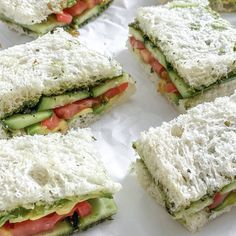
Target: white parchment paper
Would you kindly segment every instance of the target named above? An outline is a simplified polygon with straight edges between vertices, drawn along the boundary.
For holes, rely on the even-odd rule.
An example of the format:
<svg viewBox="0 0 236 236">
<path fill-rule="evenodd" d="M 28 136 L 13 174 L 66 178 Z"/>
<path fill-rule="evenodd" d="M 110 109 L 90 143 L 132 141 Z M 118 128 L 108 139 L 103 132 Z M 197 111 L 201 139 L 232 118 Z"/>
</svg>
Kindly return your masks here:
<svg viewBox="0 0 236 236">
<path fill-rule="evenodd" d="M 186 236 L 191 234 L 169 217 L 165 210 L 158 206 L 142 189 L 138 184 L 135 177 L 129 174 L 130 166 L 136 157 L 131 147 L 133 141 L 139 137 L 140 132 L 147 129 L 151 126 L 159 126 L 163 121 L 168 121 L 177 116 L 178 114 L 167 102 L 164 98 L 157 93 L 154 84 L 152 84 L 147 75 L 142 69 L 139 64 L 126 48 L 126 43 L 128 36 L 128 23 L 132 22 L 137 8 L 143 6 L 150 6 L 156 4 L 157 0 L 115 0 L 113 4 L 103 15 L 80 30 L 82 40 L 90 47 L 96 50 L 113 56 L 123 65 L 125 70 L 130 73 L 137 82 L 137 92 L 129 101 L 105 115 L 102 119 L 92 126 L 94 134 L 98 140 L 97 145 L 102 155 L 103 160 L 111 176 L 117 181 L 121 182 L 123 189 L 115 196 L 119 211 L 112 221 L 106 222 L 93 228 L 86 232 L 79 235 L 89 236 Z M 236 236 L 236 226 L 235 222 L 236 212 L 236 208 L 229 213 L 217 219 L 206 227 L 201 232 L 194 234 L 197 236 Z M 0 44 L 5 48 L 32 40 L 28 37 L 20 36 L 18 34 L 7 29 L 6 25 L 0 24 Z M 236 13 L 223 15 L 236 25 Z"/>
</svg>

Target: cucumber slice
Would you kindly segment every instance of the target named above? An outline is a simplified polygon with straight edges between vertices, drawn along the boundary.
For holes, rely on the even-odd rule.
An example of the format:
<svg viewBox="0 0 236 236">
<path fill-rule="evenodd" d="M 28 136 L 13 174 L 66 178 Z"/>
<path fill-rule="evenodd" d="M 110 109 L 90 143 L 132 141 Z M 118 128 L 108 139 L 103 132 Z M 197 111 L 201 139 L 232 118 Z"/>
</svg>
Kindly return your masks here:
<svg viewBox="0 0 236 236">
<path fill-rule="evenodd" d="M 127 74 L 122 76 L 121 76 L 117 78 L 110 80 L 107 82 L 103 84 L 96 87 L 92 88 L 91 92 L 93 97 L 97 97 L 103 94 L 108 91 L 108 90 L 116 87 L 124 83 L 128 82 L 128 76 Z"/>
<path fill-rule="evenodd" d="M 68 125 L 66 121 L 65 120 L 61 120 L 57 127 L 52 130 L 48 129 L 44 126 L 39 123 L 34 124 L 25 128 L 26 133 L 29 135 L 33 135 L 38 134 L 45 135 L 49 133 L 53 133 L 58 132 L 65 133 L 68 129 Z"/>
<path fill-rule="evenodd" d="M 31 25 L 23 25 L 21 26 L 27 29 L 40 35 L 43 35 L 57 27 L 63 26 L 66 24 L 57 21 L 55 15 L 52 15 L 48 16 L 47 20 L 37 24 Z"/>
<path fill-rule="evenodd" d="M 165 57 L 158 47 L 157 47 L 149 40 L 144 39 L 143 33 L 139 30 L 132 27 L 132 24 L 129 28 L 130 34 L 134 36 L 137 40 L 144 42 L 145 46 L 159 62 L 161 64 L 167 69 L 167 62 Z"/>
<path fill-rule="evenodd" d="M 168 70 L 168 73 L 171 80 L 174 84 L 180 93 L 183 98 L 187 98 L 192 96 L 196 94 L 196 91 L 188 86 L 184 81 L 184 80 L 177 75 L 177 73 L 176 73 L 172 70 Z"/>
<path fill-rule="evenodd" d="M 73 103 L 73 102 L 81 100 L 89 97 L 90 96 L 89 92 L 85 91 L 80 91 L 82 92 L 73 93 L 69 93 L 62 95 L 58 96 L 44 97 L 43 96 L 40 102 L 38 107 L 38 111 L 42 111 L 56 108 L 57 107 L 64 106 L 64 105 Z"/>
<path fill-rule="evenodd" d="M 68 222 L 66 221 L 62 221 L 64 222 L 61 222 L 57 224 L 56 225 L 52 230 L 44 232 L 45 233 L 41 233 L 34 236 L 68 236 L 72 234 L 73 234 L 74 229 L 72 225 Z"/>
<path fill-rule="evenodd" d="M 154 44 L 149 41 L 146 41 L 145 44 L 146 48 L 150 51 L 155 58 L 156 59 L 157 59 L 159 63 L 167 69 L 168 69 L 167 64 L 165 57 L 161 51 L 156 47 L 155 48 Z"/>
<path fill-rule="evenodd" d="M 195 213 L 200 211 L 206 207 L 212 204 L 213 203 L 213 199 L 208 197 L 209 198 L 207 198 L 203 200 L 199 200 L 195 202 L 192 203 L 188 209 L 185 209 L 180 211 L 176 213 L 175 212 L 174 218 L 176 219 L 180 219 L 184 217 L 186 217 L 186 215 L 191 215 Z"/>
<path fill-rule="evenodd" d="M 27 134 L 29 135 L 33 135 L 38 134 L 45 135 L 49 133 L 49 130 L 44 126 L 43 126 L 39 123 L 35 124 L 34 124 L 25 128 Z"/>
<path fill-rule="evenodd" d="M 144 42 L 144 39 L 142 33 L 138 30 L 137 30 L 130 26 L 129 29 L 130 36 L 131 35 L 135 37 L 135 39 L 136 39 L 142 42 Z"/>
<path fill-rule="evenodd" d="M 236 189 L 236 181 L 233 182 L 222 188 L 223 189 L 219 192 L 223 194 L 230 192 L 231 192 L 231 191 Z"/>
<path fill-rule="evenodd" d="M 89 202 L 92 206 L 92 213 L 88 216 L 80 218 L 79 223 L 79 230 L 82 231 L 83 231 L 91 227 L 96 224 L 100 223 L 100 222 L 105 220 L 109 218 L 117 212 L 117 207 L 113 199 L 111 198 L 96 198 L 98 199 L 93 199 L 89 200 Z"/>
<path fill-rule="evenodd" d="M 7 127 L 8 128 L 15 130 L 17 130 L 22 129 L 26 127 L 40 122 L 52 116 L 54 112 L 50 111 L 43 111 L 45 112 L 40 112 L 32 114 L 20 114 L 14 115 L 4 120 L 3 121 L 3 122 Z"/>
</svg>

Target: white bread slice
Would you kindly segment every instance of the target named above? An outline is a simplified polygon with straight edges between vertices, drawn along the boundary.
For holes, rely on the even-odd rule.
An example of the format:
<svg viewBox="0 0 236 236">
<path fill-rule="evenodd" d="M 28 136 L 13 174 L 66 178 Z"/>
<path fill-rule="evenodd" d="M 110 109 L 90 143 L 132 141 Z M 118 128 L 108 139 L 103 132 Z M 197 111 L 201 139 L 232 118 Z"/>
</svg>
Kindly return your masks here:
<svg viewBox="0 0 236 236">
<path fill-rule="evenodd" d="M 223 19 L 215 12 L 213 12 L 203 4 L 193 1 L 176 0 L 165 5 L 153 7 L 145 7 L 138 10 L 136 18 L 140 28 L 154 43 L 158 45 L 170 64 L 174 67 L 187 84 L 197 89 L 201 89 L 204 86 L 208 86 L 226 77 L 231 73 L 235 73 L 236 69 L 236 64 L 234 63 L 236 59 L 235 47 L 236 37 L 236 29 L 227 21 Z"/>
<path fill-rule="evenodd" d="M 235 160 L 236 138 L 236 93 L 230 97 L 217 98 L 214 102 L 201 104 L 194 108 L 189 110 L 187 114 L 181 115 L 168 123 L 164 122 L 160 127 L 152 128 L 148 131 L 141 134 L 141 138 L 134 144 L 137 152 L 144 162 L 153 179 L 160 185 L 165 196 L 165 205 L 168 209 L 170 213 L 174 215 L 178 211 L 186 209 L 192 203 L 206 196 L 213 197 L 215 192 L 218 191 L 233 181 L 236 175 Z"/>
<path fill-rule="evenodd" d="M 50 204 L 57 200 L 73 196 L 81 196 L 87 194 L 112 194 L 116 192 L 120 189 L 120 185 L 111 180 L 102 164 L 99 154 L 94 144 L 94 138 L 89 130 L 79 130 L 71 130 L 67 135 L 55 134 L 50 134 L 46 136 L 37 135 L 31 136 L 16 137 L 9 140 L 0 140 L 0 171 L 1 175 L 0 182 L 0 188 L 2 193 L 0 196 L 0 211 L 7 211 L 19 207 L 31 208 L 34 203 L 41 201 Z"/>
<path fill-rule="evenodd" d="M 150 173 L 141 160 L 137 160 L 135 167 L 136 172 L 138 181 L 140 184 L 147 192 L 156 202 L 158 204 L 162 206 L 163 207 L 165 206 L 164 201 L 164 197 L 162 196 L 162 192 L 158 186 L 155 182 Z M 209 214 L 207 211 L 203 210 L 191 215 L 187 215 L 182 218 L 182 219 L 178 221 L 184 226 L 191 232 L 195 232 L 199 230 L 204 226 L 210 222 L 217 217 L 231 210 L 232 206 L 226 208 L 218 213 Z"/>
<path fill-rule="evenodd" d="M 41 1 L 35 0 L 0 0 L 0 14 L 3 14 L 10 19 L 12 19 L 16 22 L 20 24 L 31 25 L 37 23 L 39 23 L 47 19 L 48 16 L 53 13 L 60 12 L 67 6 L 67 1 L 59 0 L 39 0 Z"/>
<path fill-rule="evenodd" d="M 37 103 L 41 95 L 48 95 L 62 93 L 67 90 L 87 86 L 92 86 L 103 80 L 112 78 L 119 76 L 123 73 L 121 66 L 115 61 L 103 55 L 89 49 L 81 43 L 77 37 L 73 37 L 62 29 L 59 29 L 54 32 L 41 37 L 34 41 L 23 45 L 15 46 L 6 50 L 0 51 L 0 69 L 1 73 L 0 84 L 0 118 L 3 118 L 6 114 L 10 114 L 16 111 L 26 102 L 32 101 Z"/>
<path fill-rule="evenodd" d="M 180 99 L 178 105 L 169 100 L 169 98 L 167 95 L 166 97 L 171 105 L 175 107 L 175 109 L 181 113 L 186 113 L 187 110 L 205 102 L 210 102 L 215 100 L 216 98 L 225 96 L 229 96 L 233 94 L 236 88 L 236 80 L 233 80 L 228 82 L 214 85 L 209 89 L 195 96 L 188 98 L 184 99 Z M 152 69 L 150 65 L 143 62 L 143 60 L 140 55 L 140 54 L 137 50 L 132 48 L 129 41 L 128 40 L 127 45 L 127 46 L 129 50 L 137 59 L 149 76 L 149 78 L 155 85 L 158 92 L 158 84 L 160 80 L 160 77 L 154 72 L 152 72 Z"/>
</svg>

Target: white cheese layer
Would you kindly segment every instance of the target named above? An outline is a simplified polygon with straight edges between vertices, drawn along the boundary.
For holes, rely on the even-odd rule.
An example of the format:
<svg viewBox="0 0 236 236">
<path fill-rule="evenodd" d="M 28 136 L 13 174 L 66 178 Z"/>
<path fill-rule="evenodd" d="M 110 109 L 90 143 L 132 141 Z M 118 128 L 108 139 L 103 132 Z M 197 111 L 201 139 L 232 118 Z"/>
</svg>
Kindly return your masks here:
<svg viewBox="0 0 236 236">
<path fill-rule="evenodd" d="M 2 194 L 0 196 L 0 211 L 9 210 L 19 207 L 31 208 L 33 203 L 41 201 L 49 204 L 61 199 L 72 196 L 81 196 L 86 194 L 101 193 L 105 193 L 112 194 L 116 192 L 120 189 L 120 184 L 114 183 L 108 175 L 101 161 L 100 155 L 97 152 L 91 132 L 85 129 L 81 130 L 72 130 L 66 135 L 58 134 L 51 134 L 44 136 L 40 135 L 19 137 L 13 138 L 9 140 L 0 140 L 0 190 Z"/>
<path fill-rule="evenodd" d="M 67 0 L 14 0 L 0 0 L 0 12 L 10 19 L 19 24 L 31 25 L 42 22 L 42 21 L 46 20 L 49 15 L 56 12 L 61 12 L 63 8 L 67 7 Z"/>
<path fill-rule="evenodd" d="M 195 202 L 208 194 L 213 195 L 215 191 L 221 189 L 235 179 L 236 173 L 236 168 L 235 163 L 236 157 L 235 153 L 236 147 L 236 92 L 233 96 L 220 98 L 216 99 L 215 102 L 201 104 L 190 110 L 186 113 L 167 123 L 163 123 L 160 127 L 152 128 L 147 132 L 143 132 L 140 139 L 135 143 L 136 149 L 156 182 L 162 185 L 171 211 L 175 212 L 189 206 L 191 202 Z"/>
<path fill-rule="evenodd" d="M 103 79 L 109 78 L 113 78 L 122 74 L 122 68 L 117 62 L 103 55 L 89 49 L 81 43 L 78 38 L 72 36 L 61 29 L 59 29 L 53 33 L 50 33 L 32 42 L 7 49 L 0 52 L 0 119 L 6 114 L 16 110 L 26 102 L 38 100 L 41 95 L 49 95 L 52 93 L 62 92 L 66 90 L 94 84 Z"/>
<path fill-rule="evenodd" d="M 228 73 L 236 73 L 236 29 L 231 26 L 230 23 L 222 19 L 217 13 L 213 12 L 203 4 L 199 4 L 193 1 L 174 1 L 163 6 L 141 8 L 138 10 L 137 17 L 141 30 L 151 38 L 160 48 L 167 59 L 177 71 L 180 76 L 184 79 L 186 83 L 195 88 L 199 89 L 203 86 L 209 86 L 218 80 L 228 76 Z"/>
</svg>

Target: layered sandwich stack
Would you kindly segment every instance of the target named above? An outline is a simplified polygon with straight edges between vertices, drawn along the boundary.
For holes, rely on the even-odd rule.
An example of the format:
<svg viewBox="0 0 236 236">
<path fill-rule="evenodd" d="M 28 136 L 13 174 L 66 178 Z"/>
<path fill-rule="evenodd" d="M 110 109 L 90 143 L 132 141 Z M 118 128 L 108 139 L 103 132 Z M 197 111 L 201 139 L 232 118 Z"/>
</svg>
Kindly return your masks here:
<svg viewBox="0 0 236 236">
<path fill-rule="evenodd" d="M 87 23 L 90 19 L 97 16 L 103 12 L 110 4 L 113 0 L 64 0 L 66 1 L 58 0 L 40 0 L 42 1 L 34 0 L 25 0 L 21 1 L 17 0 L 0 0 L 0 20 L 5 22 L 12 28 L 20 32 L 36 35 L 41 35 L 46 33 L 57 27 L 65 26 L 74 29 L 76 29 Z"/>
<path fill-rule="evenodd" d="M 130 36 L 129 40 L 132 50 L 152 74 L 157 75 L 161 78 L 158 82 L 158 90 L 163 94 L 182 112 L 198 104 L 208 101 L 214 100 L 216 97 L 229 95 L 233 93 L 236 88 L 236 30 L 230 23 L 223 19 L 215 12 L 210 9 L 205 1 L 181 0 L 176 0 L 162 6 L 139 8 L 136 19 L 134 23 L 130 24 Z"/>
<path fill-rule="evenodd" d="M 19 236 L 26 236 L 39 235 L 43 236 L 58 235 L 71 235 L 75 231 L 82 231 L 111 217 L 118 210 L 112 196 L 116 192 L 120 189 L 120 185 L 112 181 L 104 168 L 94 145 L 94 140 L 91 134 L 88 130 L 72 130 L 67 135 L 55 134 L 18 137 L 8 140 L 0 140 L 0 187 L 1 191 L 0 198 L 0 235 Z"/>
<path fill-rule="evenodd" d="M 236 168 L 235 164 L 236 158 L 236 94 L 230 97 L 219 98 L 213 102 L 199 105 L 173 120 L 158 127 L 142 133 L 140 139 L 134 143 L 134 147 L 140 157 L 137 161 L 137 174 L 140 183 L 154 199 L 168 211 L 171 216 L 185 226 L 191 231 L 196 231 L 207 223 L 223 213 L 229 211 L 236 202 Z"/>
<path fill-rule="evenodd" d="M 9 136 L 20 134 L 45 134 L 60 131 L 64 133 L 71 127 L 76 125 L 82 127 L 87 126 L 97 119 L 112 107 L 123 101 L 131 95 L 134 91 L 134 82 L 127 73 L 123 72 L 121 66 L 114 60 L 98 53 L 90 50 L 82 44 L 77 38 L 72 36 L 61 29 L 41 37 L 34 41 L 26 44 L 13 47 L 0 52 L 0 69 L 1 73 L 0 84 L 0 117 L 3 134 Z"/>
</svg>

